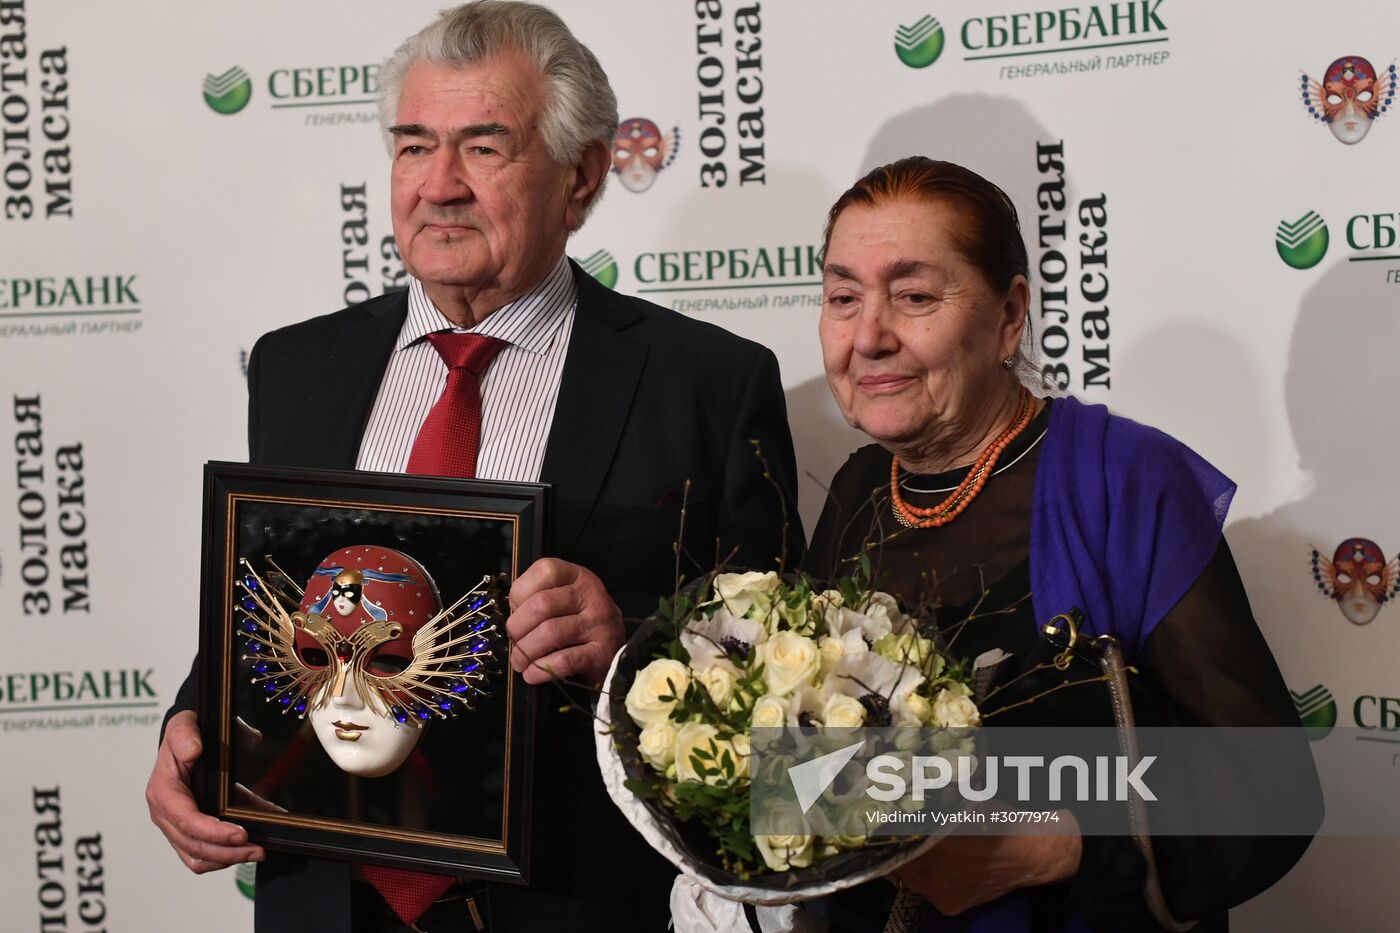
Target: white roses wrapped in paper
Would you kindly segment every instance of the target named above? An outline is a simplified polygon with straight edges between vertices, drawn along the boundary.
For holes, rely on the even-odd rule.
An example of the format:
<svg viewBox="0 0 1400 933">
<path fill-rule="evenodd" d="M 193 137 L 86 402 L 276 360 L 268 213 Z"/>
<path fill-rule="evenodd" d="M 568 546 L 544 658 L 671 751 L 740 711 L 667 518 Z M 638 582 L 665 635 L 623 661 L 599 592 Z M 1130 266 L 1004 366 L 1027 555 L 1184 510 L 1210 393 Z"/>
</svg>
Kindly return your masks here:
<svg viewBox="0 0 1400 933">
<path fill-rule="evenodd" d="M 868 843 L 864 825 L 828 835 L 813 834 L 801 810 L 769 813 L 765 834 L 749 835 L 750 729 L 801 726 L 818 730 L 887 726 L 966 728 L 978 725 L 978 712 L 964 667 L 951 664 L 890 595 L 871 589 L 860 577 L 843 579 L 832 589 L 817 590 L 805 577 L 751 572 L 714 574 L 679 593 L 616 658 L 599 706 L 599 717 L 612 726 L 598 735 L 599 762 L 613 799 L 649 842 L 701 887 L 731 900 L 759 904 L 791 904 L 880 876 L 924 849 L 932 841 L 912 838 L 852 857 Z M 705 846 L 691 845 L 699 828 L 704 830 Z"/>
</svg>

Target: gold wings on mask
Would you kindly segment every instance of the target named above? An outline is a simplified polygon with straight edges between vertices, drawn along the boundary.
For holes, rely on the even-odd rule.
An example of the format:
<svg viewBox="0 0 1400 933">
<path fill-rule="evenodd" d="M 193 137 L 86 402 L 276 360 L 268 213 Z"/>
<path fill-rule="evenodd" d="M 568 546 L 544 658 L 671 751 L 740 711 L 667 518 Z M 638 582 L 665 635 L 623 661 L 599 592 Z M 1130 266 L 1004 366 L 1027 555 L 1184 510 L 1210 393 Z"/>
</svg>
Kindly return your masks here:
<svg viewBox="0 0 1400 933">
<path fill-rule="evenodd" d="M 400 723 L 420 723 L 471 709 L 474 700 L 486 694 L 495 669 L 495 652 L 504 639 L 497 602 L 491 595 L 492 578 L 489 574 L 447 608 L 425 623 L 411 638 L 411 657 L 399 672 L 383 673 L 368 669 L 379 647 L 403 635 L 403 626 L 394 620 L 365 623 L 347 637 L 322 615 L 299 611 L 303 590 L 268 557 L 268 572 L 261 576 L 244 558 L 235 596 L 235 633 L 243 645 L 242 659 L 252 665 L 252 683 L 265 693 L 266 701 L 300 717 L 352 689 L 374 713 L 391 717 Z M 298 651 L 296 640 L 300 632 L 319 645 L 327 663 L 320 665 L 307 662 L 305 649 Z"/>
</svg>

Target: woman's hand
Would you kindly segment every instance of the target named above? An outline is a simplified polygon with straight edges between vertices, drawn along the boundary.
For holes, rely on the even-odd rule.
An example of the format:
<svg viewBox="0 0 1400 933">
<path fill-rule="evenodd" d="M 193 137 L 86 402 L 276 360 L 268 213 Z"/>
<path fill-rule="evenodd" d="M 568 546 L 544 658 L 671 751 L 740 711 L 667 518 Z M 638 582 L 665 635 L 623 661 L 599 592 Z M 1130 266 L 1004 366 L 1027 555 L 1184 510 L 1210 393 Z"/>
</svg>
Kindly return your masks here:
<svg viewBox="0 0 1400 933">
<path fill-rule="evenodd" d="M 1061 827 L 1066 819 L 1074 831 L 1052 836 L 1008 835 L 955 835 L 940 841 L 928 852 L 895 871 L 892 875 L 905 886 L 921 895 L 945 915 L 954 916 L 981 904 L 990 902 L 1016 889 L 1067 881 L 1073 878 L 1078 869 L 1083 844 L 1073 817 L 1068 811 L 1061 811 Z"/>
</svg>

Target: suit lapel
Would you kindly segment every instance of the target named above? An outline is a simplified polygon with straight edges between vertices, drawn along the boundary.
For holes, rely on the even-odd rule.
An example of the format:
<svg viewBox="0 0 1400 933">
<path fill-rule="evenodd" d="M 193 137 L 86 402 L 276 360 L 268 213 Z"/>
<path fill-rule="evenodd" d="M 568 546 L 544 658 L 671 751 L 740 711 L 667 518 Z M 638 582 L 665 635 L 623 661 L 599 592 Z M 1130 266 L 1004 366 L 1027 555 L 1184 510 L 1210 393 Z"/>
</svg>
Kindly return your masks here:
<svg viewBox="0 0 1400 933">
<path fill-rule="evenodd" d="M 324 442 L 325 467 L 354 470 L 363 432 L 389 360 L 407 313 L 408 303 L 406 290 L 363 305 L 364 316 L 338 331 L 319 387 L 326 401 L 318 406 L 317 422 L 326 430 L 319 437 L 311 438 L 317 444 Z"/>
<path fill-rule="evenodd" d="M 578 306 L 541 473 L 541 481 L 555 486 L 554 538 L 558 554 L 570 554 L 595 503 L 614 457 L 630 412 L 647 354 L 646 346 L 621 333 L 642 315 L 572 263 L 578 292 Z"/>
</svg>

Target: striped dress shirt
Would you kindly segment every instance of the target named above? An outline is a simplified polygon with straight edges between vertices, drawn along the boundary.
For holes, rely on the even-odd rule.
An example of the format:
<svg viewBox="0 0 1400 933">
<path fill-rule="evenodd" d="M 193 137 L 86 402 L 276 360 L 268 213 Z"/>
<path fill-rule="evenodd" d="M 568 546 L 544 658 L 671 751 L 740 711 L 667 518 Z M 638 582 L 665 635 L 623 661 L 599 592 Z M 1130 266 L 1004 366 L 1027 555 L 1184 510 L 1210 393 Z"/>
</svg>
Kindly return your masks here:
<svg viewBox="0 0 1400 933">
<path fill-rule="evenodd" d="M 486 320 L 471 328 L 458 328 L 433 305 L 420 281 L 410 278 L 407 316 L 386 369 L 361 442 L 356 463 L 358 470 L 404 472 L 420 427 L 445 388 L 448 368 L 426 336 L 441 331 L 476 333 L 496 338 L 506 343 L 479 380 L 482 405 L 477 477 L 485 479 L 538 482 L 556 405 L 564 363 L 575 318 L 577 295 L 571 267 L 565 256 L 533 290 L 489 315 Z"/>
</svg>

